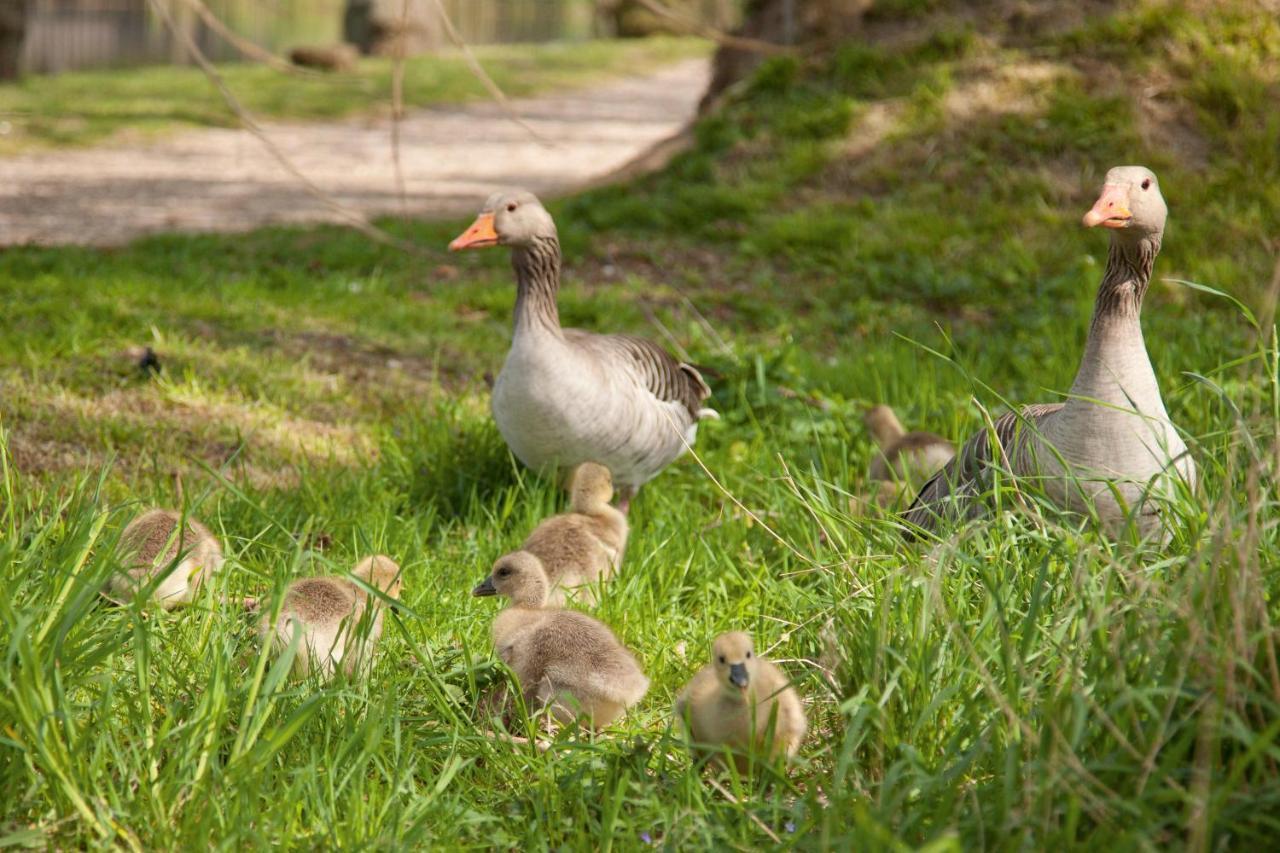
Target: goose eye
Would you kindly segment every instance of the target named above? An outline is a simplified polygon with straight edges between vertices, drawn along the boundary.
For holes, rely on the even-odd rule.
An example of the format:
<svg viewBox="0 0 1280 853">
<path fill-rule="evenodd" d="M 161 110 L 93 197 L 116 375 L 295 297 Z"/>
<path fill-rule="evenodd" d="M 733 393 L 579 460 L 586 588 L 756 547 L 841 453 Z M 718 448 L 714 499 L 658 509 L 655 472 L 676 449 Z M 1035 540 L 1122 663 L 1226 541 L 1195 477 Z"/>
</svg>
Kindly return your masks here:
<svg viewBox="0 0 1280 853">
<path fill-rule="evenodd" d="M 1148 190 L 1150 187 L 1151 181 L 1149 178 L 1142 181 L 1141 188 L 1144 190 Z"/>
<path fill-rule="evenodd" d="M 514 212 L 517 208 L 517 204 L 513 202 L 507 204 L 506 209 L 509 212 Z"/>
</svg>

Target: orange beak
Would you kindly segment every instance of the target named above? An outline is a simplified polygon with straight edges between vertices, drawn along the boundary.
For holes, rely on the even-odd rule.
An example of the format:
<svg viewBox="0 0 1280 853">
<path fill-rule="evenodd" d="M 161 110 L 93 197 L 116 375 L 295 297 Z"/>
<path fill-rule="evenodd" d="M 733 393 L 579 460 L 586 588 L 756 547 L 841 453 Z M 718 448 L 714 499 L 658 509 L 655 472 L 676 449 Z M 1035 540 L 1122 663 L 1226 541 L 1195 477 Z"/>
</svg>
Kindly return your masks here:
<svg viewBox="0 0 1280 853">
<path fill-rule="evenodd" d="M 1132 214 L 1128 208 L 1128 190 L 1125 186 L 1109 184 L 1104 186 L 1102 193 L 1090 211 L 1085 214 L 1082 221 L 1085 226 L 1091 228 L 1099 225 L 1117 229 L 1126 227 L 1132 218 Z"/>
<path fill-rule="evenodd" d="M 449 248 L 452 252 L 471 248 L 480 248 L 498 245 L 499 239 L 494 227 L 494 214 L 489 212 L 482 212 L 476 219 L 472 225 L 450 243 Z"/>
</svg>

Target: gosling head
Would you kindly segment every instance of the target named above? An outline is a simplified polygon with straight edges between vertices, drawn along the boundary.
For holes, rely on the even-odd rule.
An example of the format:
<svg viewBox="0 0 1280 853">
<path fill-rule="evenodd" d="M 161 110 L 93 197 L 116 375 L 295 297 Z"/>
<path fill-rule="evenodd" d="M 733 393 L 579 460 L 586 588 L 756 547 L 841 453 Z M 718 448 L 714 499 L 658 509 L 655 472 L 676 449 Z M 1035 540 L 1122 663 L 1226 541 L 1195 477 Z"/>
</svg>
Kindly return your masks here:
<svg viewBox="0 0 1280 853">
<path fill-rule="evenodd" d="M 587 507 L 610 503 L 614 493 L 611 473 L 607 467 L 593 462 L 584 462 L 575 469 L 570 485 L 571 503 L 574 507 Z"/>
<path fill-rule="evenodd" d="M 886 405 L 881 404 L 873 407 L 864 416 L 864 423 L 875 439 L 882 446 L 901 437 L 905 431 L 892 408 Z"/>
<path fill-rule="evenodd" d="M 755 672 L 756 659 L 753 652 L 752 637 L 747 632 L 736 631 L 722 634 L 715 639 L 712 646 L 712 661 L 722 688 L 731 694 L 738 695 L 745 693 L 749 688 Z"/>
<path fill-rule="evenodd" d="M 496 246 L 529 246 L 538 238 L 557 238 L 557 232 L 554 222 L 539 200 L 532 193 L 522 190 L 498 192 L 489 197 L 473 224 L 449 244 L 450 250 L 455 251 Z"/>
<path fill-rule="evenodd" d="M 402 591 L 403 583 L 401 569 L 396 562 L 383 555 L 375 555 L 364 559 L 352 570 L 352 574 L 374 588 L 381 591 L 389 598 L 399 600 Z"/>
<path fill-rule="evenodd" d="M 1154 173 L 1143 166 L 1120 166 L 1108 171 L 1101 193 L 1092 208 L 1083 216 L 1083 224 L 1090 228 L 1100 226 L 1115 230 L 1117 239 L 1161 237 L 1167 217 L 1167 208 Z"/>
<path fill-rule="evenodd" d="M 543 565 L 537 557 L 526 551 L 516 551 L 498 558 L 489 576 L 472 589 L 472 595 L 477 597 L 499 595 L 509 598 L 513 605 L 537 608 L 545 604 L 549 591 L 549 582 Z"/>
</svg>

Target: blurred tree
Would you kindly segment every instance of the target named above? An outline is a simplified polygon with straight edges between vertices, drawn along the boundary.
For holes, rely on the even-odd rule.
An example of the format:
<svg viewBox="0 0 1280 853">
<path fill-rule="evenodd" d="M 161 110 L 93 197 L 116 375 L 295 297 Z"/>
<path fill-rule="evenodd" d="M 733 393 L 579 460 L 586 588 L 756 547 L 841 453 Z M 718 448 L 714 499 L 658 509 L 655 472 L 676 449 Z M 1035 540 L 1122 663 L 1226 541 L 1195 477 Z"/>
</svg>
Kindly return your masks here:
<svg viewBox="0 0 1280 853">
<path fill-rule="evenodd" d="M 23 46 L 26 32 L 27 14 L 27 0 L 0 0 L 0 80 L 12 80 L 19 76 Z"/>
<path fill-rule="evenodd" d="M 443 44 L 444 34 L 437 7 L 431 0 L 346 0 L 343 18 L 343 41 L 355 45 L 364 55 L 391 55 L 402 48 L 408 56 L 437 49 Z"/>
<path fill-rule="evenodd" d="M 745 38 L 782 45 L 820 46 L 847 36 L 856 30 L 864 15 L 874 5 L 874 0 L 747 0 L 743 23 L 734 34 Z M 701 105 L 703 111 L 712 105 L 719 94 L 738 81 L 750 75 L 766 57 L 761 52 L 749 50 L 737 45 L 721 44 L 714 58 L 712 79 Z"/>
</svg>

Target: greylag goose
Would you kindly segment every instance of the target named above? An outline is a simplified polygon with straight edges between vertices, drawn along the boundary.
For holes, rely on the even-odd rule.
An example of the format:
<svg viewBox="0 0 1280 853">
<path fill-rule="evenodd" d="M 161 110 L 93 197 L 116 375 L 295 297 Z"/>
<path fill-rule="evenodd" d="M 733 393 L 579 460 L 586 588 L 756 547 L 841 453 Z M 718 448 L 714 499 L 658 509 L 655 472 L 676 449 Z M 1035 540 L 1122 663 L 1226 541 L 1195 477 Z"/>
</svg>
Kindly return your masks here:
<svg viewBox="0 0 1280 853">
<path fill-rule="evenodd" d="M 512 344 L 493 389 L 492 408 L 496 424 L 512 452 L 531 470 L 549 471 L 593 461 L 608 467 L 619 490 L 619 508 L 625 512 L 636 491 L 684 452 L 695 440 L 698 421 L 717 414 L 702 405 L 711 392 L 695 367 L 679 361 L 653 342 L 629 335 L 602 335 L 560 326 L 556 297 L 560 284 L 561 252 L 555 223 L 537 198 L 529 192 L 513 191 L 491 195 L 473 225 L 449 244 L 451 251 L 509 245 L 517 283 Z"/>
<path fill-rule="evenodd" d="M 955 456 L 955 447 L 951 442 L 935 434 L 924 431 L 906 432 L 892 408 L 886 405 L 876 405 L 865 414 L 864 421 L 877 445 L 879 451 L 873 458 L 869 467 L 869 479 L 879 484 L 878 499 L 882 504 L 896 499 L 901 488 L 924 482 L 950 461 Z"/>
<path fill-rule="evenodd" d="M 727 750 L 740 773 L 748 772 L 751 753 L 771 758 L 794 756 L 802 742 L 807 726 L 803 705 L 787 677 L 775 664 L 754 654 L 751 636 L 743 631 L 721 634 L 713 643 L 711 663 L 699 670 L 681 692 L 675 704 L 675 715 L 684 723 L 695 748 L 701 751 L 713 750 L 714 759 L 722 764 L 721 752 Z"/>
<path fill-rule="evenodd" d="M 1155 174 L 1145 167 L 1127 166 L 1110 169 L 1099 198 L 1083 219 L 1084 226 L 1111 228 L 1110 249 L 1079 369 L 1066 402 L 1031 405 L 996 418 L 992 430 L 982 430 L 966 443 L 957 456 L 922 488 L 905 518 L 913 526 L 933 531 L 940 519 L 979 514 L 993 465 L 1038 482 L 1054 505 L 1072 512 L 1094 513 L 1106 532 L 1115 535 L 1132 522 L 1141 536 L 1169 534 L 1160 517 L 1160 503 L 1180 481 L 1193 486 L 1197 470 L 1179 433 L 1168 417 L 1144 341 L 1139 317 L 1165 227 L 1167 211 Z"/>
<path fill-rule="evenodd" d="M 150 596 L 165 609 L 170 609 L 193 600 L 201 585 L 223 566 L 224 560 L 222 548 L 214 534 L 192 516 L 185 519 L 175 511 L 152 508 L 129 523 L 121 534 L 119 549 L 126 562 L 126 570 L 113 576 L 108 582 L 109 591 L 117 600 L 135 595 L 139 589 L 165 574 Z M 168 571 L 176 559 L 178 566 Z"/>
<path fill-rule="evenodd" d="M 372 666 L 373 652 L 382 632 L 384 602 L 344 576 L 301 578 L 288 586 L 280 612 L 274 621 L 266 614 L 259 625 L 259 636 L 278 655 L 296 641 L 297 647 L 293 665 L 293 673 L 301 678 L 314 673 L 327 680 L 340 668 L 349 676 Z M 353 568 L 351 574 L 392 599 L 398 599 L 402 590 L 401 568 L 387 556 L 377 555 L 363 560 Z"/>
<path fill-rule="evenodd" d="M 516 564 L 500 566 L 472 591 L 475 596 L 501 595 L 510 599 L 510 605 L 501 611 L 492 625 L 493 644 L 499 657 L 515 673 L 529 710 L 550 707 L 552 715 L 563 724 L 581 720 L 594 729 L 605 727 L 642 699 L 650 684 L 631 653 L 606 625 L 580 612 L 545 607 L 549 590 L 544 575 Z"/>
<path fill-rule="evenodd" d="M 604 466 L 588 462 L 575 469 L 570 486 L 570 511 L 544 520 L 527 537 L 520 550 L 499 559 L 498 564 L 522 555 L 539 563 L 548 579 L 551 603 L 563 605 L 565 591 L 579 589 L 578 595 L 590 602 L 594 602 L 593 583 L 610 578 L 620 564 L 628 535 L 628 523 L 625 515 L 609 503 L 613 495 L 610 473 Z"/>
</svg>

